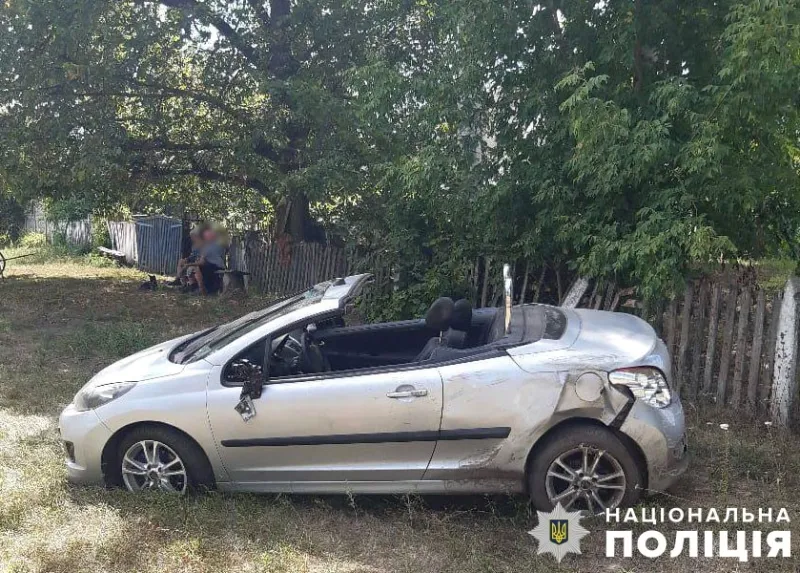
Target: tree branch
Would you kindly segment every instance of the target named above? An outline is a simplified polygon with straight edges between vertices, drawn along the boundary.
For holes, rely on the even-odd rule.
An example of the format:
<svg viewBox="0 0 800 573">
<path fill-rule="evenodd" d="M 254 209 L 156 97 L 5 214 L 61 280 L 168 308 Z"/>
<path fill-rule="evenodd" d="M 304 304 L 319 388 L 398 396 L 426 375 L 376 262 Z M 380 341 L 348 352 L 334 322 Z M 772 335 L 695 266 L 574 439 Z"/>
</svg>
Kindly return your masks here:
<svg viewBox="0 0 800 573">
<path fill-rule="evenodd" d="M 164 94 L 179 97 L 185 97 L 208 104 L 221 110 L 238 120 L 247 123 L 252 119 L 239 110 L 231 106 L 221 99 L 217 97 L 197 91 L 180 88 L 176 88 L 162 84 L 143 82 L 133 82 L 131 85 L 160 90 Z"/>
<path fill-rule="evenodd" d="M 241 111 L 229 105 L 221 99 L 211 95 L 200 92 L 158 84 L 151 84 L 143 82 L 128 82 L 128 86 L 158 90 L 158 92 L 131 92 L 112 90 L 70 91 L 69 96 L 86 97 L 120 97 L 134 99 L 166 99 L 172 97 L 185 97 L 200 102 L 206 103 L 215 108 L 225 112 L 232 117 L 244 123 L 250 122 L 251 118 Z M 46 86 L 23 88 L 27 91 L 57 91 L 69 84 L 55 84 Z M 17 91 L 8 88 L 8 92 Z"/>
<path fill-rule="evenodd" d="M 179 10 L 190 16 L 197 15 L 202 22 L 216 28 L 222 36 L 226 38 L 233 47 L 243 55 L 248 62 L 258 69 L 262 69 L 263 63 L 261 55 L 250 43 L 224 19 L 210 10 L 206 5 L 195 0 L 133 0 L 134 4 L 159 3 L 166 7 Z"/>
<path fill-rule="evenodd" d="M 196 161 L 190 160 L 191 168 L 169 169 L 152 166 L 148 168 L 131 174 L 135 179 L 142 179 L 154 183 L 160 182 L 171 178 L 186 177 L 195 177 L 207 181 L 230 184 L 255 190 L 271 202 L 276 202 L 272 190 L 260 179 L 243 175 L 227 174 L 200 166 Z"/>
<path fill-rule="evenodd" d="M 192 169 L 188 170 L 187 174 L 196 176 L 202 179 L 210 181 L 214 181 L 232 184 L 254 189 L 259 192 L 262 196 L 272 200 L 271 191 L 265 183 L 258 179 L 249 177 L 245 175 L 234 175 L 221 173 L 202 166 L 192 158 L 191 161 Z"/>
<path fill-rule="evenodd" d="M 256 154 L 269 160 L 275 163 L 280 163 L 286 157 L 289 152 L 287 149 L 280 150 L 276 148 L 263 137 L 257 137 L 254 142 L 253 149 Z"/>
<path fill-rule="evenodd" d="M 266 28 L 270 26 L 270 17 L 267 8 L 267 3 L 263 0 L 248 0 L 248 3 L 253 11 L 258 21 Z"/>
<path fill-rule="evenodd" d="M 118 97 L 146 99 L 150 98 L 187 97 L 208 103 L 225 111 L 246 124 L 250 122 L 250 118 L 240 113 L 220 100 L 208 95 L 191 91 L 152 84 L 134 84 L 143 87 L 159 89 L 167 93 L 135 93 L 111 91 L 74 92 L 70 95 L 92 97 Z M 297 150 L 290 147 L 280 148 L 273 145 L 262 136 L 257 136 L 252 143 L 252 150 L 257 155 L 284 167 L 294 163 L 298 154 Z M 158 147 L 157 140 L 152 140 L 148 149 L 167 149 L 164 147 Z M 216 148 L 221 150 L 225 146 L 220 146 Z M 189 150 L 192 144 L 187 144 Z"/>
<path fill-rule="evenodd" d="M 127 151 L 203 151 L 229 149 L 231 146 L 216 142 L 192 143 L 180 143 L 168 141 L 160 138 L 150 140 L 142 140 L 132 139 L 123 143 L 120 148 Z"/>
</svg>

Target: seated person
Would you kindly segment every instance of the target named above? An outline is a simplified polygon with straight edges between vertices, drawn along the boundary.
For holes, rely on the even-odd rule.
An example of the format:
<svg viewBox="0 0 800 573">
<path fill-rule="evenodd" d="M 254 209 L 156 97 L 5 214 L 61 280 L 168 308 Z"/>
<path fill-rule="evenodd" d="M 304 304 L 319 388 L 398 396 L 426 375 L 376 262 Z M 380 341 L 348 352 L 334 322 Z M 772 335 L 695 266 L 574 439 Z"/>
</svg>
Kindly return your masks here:
<svg viewBox="0 0 800 573">
<path fill-rule="evenodd" d="M 222 281 L 221 276 L 216 272 L 225 268 L 225 262 L 224 260 L 225 252 L 214 229 L 208 228 L 203 231 L 202 236 L 202 246 L 200 250 L 200 257 L 192 267 L 201 294 L 206 295 L 218 293 L 222 287 Z"/>
<path fill-rule="evenodd" d="M 191 250 L 188 257 L 179 259 L 177 267 L 177 275 L 175 281 L 169 284 L 173 286 L 179 286 L 190 287 L 192 290 L 197 287 L 192 264 L 198 261 L 203 244 L 200 227 L 196 227 L 190 232 Z"/>
</svg>

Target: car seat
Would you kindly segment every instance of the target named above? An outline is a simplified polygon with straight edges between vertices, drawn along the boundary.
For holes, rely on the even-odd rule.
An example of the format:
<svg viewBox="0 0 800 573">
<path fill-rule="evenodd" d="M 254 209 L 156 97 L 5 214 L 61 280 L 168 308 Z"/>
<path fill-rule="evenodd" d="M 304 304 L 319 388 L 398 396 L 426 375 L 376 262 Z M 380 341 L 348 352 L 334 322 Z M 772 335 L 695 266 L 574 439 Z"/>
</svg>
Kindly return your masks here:
<svg viewBox="0 0 800 573">
<path fill-rule="evenodd" d="M 448 347 L 458 349 L 463 349 L 468 347 L 467 340 L 469 331 L 472 324 L 472 305 L 467 299 L 461 299 L 454 303 L 450 327 L 443 336 L 442 345 Z"/>
<path fill-rule="evenodd" d="M 426 314 L 425 321 L 427 327 L 440 333 L 439 336 L 429 339 L 425 346 L 415 359 L 416 362 L 420 362 L 430 359 L 436 349 L 443 345 L 443 333 L 449 329 L 452 321 L 454 308 L 454 303 L 452 299 L 448 297 L 441 297 L 432 304 Z"/>
</svg>

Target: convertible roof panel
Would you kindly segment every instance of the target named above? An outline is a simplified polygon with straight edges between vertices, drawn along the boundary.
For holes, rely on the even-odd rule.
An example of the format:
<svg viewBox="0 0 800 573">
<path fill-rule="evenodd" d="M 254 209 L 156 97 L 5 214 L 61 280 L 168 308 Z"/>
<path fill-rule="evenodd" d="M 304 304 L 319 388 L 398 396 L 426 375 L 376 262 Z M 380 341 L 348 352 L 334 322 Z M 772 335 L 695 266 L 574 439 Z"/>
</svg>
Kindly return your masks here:
<svg viewBox="0 0 800 573">
<path fill-rule="evenodd" d="M 364 274 L 354 275 L 343 278 L 339 278 L 332 280 L 330 285 L 326 290 L 323 298 L 328 299 L 341 300 L 350 298 L 358 295 L 365 284 L 371 280 L 374 275 L 367 273 Z"/>
</svg>

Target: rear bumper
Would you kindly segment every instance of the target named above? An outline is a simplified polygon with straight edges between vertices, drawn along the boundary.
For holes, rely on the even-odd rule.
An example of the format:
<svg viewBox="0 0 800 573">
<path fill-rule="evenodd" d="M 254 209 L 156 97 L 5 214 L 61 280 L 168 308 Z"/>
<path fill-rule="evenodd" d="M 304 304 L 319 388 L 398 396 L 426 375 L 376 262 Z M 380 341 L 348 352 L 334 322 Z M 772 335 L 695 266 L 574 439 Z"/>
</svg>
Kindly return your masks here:
<svg viewBox="0 0 800 573">
<path fill-rule="evenodd" d="M 653 408 L 637 400 L 619 429 L 636 443 L 644 454 L 647 466 L 648 478 L 647 489 L 656 492 L 663 491 L 675 483 L 688 467 L 689 457 L 683 408 L 679 399 L 675 398 L 671 405 L 661 409 Z"/>
<path fill-rule="evenodd" d="M 101 458 L 103 448 L 111 436 L 111 432 L 100 419 L 94 410 L 80 412 L 75 409 L 74 405 L 70 404 L 62 412 L 59 419 L 59 429 L 65 452 L 65 460 L 69 482 L 86 485 L 104 485 Z"/>
</svg>

